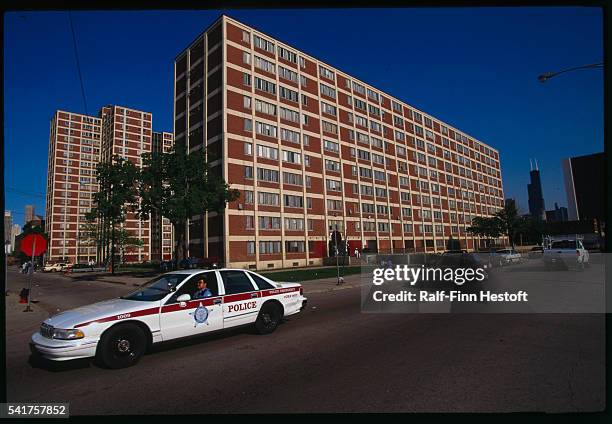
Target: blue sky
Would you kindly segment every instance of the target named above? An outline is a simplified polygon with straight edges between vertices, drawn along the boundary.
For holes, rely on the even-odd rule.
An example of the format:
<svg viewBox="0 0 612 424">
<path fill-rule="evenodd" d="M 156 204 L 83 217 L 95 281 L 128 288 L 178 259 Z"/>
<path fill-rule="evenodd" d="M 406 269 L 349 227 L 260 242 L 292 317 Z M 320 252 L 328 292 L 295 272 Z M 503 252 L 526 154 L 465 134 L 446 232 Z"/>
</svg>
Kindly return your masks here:
<svg viewBox="0 0 612 424">
<path fill-rule="evenodd" d="M 547 209 L 552 209 L 554 201 L 566 205 L 560 162 L 561 158 L 603 151 L 603 73 L 599 70 L 583 70 L 562 75 L 544 84 L 537 82 L 537 74 L 603 61 L 602 16 L 599 8 L 417 8 L 395 9 L 223 10 L 229 15 L 377 87 L 495 147 L 500 150 L 505 196 L 517 198 L 520 206 L 526 210 L 529 158 L 538 158 Z M 49 122 L 56 108 L 84 113 L 67 12 L 15 12 L 4 14 L 5 208 L 13 211 L 16 223 L 23 223 L 24 204 L 35 204 L 37 214 L 44 215 Z M 103 104 L 119 104 L 152 112 L 154 130 L 172 131 L 173 58 L 222 12 L 212 11 L 73 12 L 89 114 L 96 114 Z"/>
</svg>

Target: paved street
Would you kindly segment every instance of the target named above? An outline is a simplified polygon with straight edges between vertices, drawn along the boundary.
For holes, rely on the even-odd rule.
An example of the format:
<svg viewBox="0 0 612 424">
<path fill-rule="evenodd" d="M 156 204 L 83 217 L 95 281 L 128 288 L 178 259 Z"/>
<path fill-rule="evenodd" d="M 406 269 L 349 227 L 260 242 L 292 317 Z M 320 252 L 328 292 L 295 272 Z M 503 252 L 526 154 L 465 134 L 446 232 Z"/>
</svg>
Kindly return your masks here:
<svg viewBox="0 0 612 424">
<path fill-rule="evenodd" d="M 28 339 L 48 313 L 120 295 L 133 289 L 132 283 L 74 280 L 59 275 L 36 274 L 35 313 L 23 313 L 15 295 L 25 284 L 25 277 L 11 269 L 8 282 L 11 295 L 7 296 L 7 377 L 9 401 L 69 402 L 72 414 L 96 414 L 296 412 L 419 412 L 601 411 L 605 405 L 605 341 L 604 316 L 599 314 L 363 314 L 360 310 L 359 276 L 347 277 L 347 285 L 338 291 L 331 280 L 304 283 L 309 302 L 307 310 L 285 322 L 275 333 L 265 336 L 256 335 L 247 329 L 167 344 L 146 355 L 134 368 L 107 371 L 85 361 L 49 365 L 29 361 Z M 513 281 L 520 269 L 510 267 L 502 271 Z M 555 273 L 546 277 L 555 280 Z"/>
</svg>

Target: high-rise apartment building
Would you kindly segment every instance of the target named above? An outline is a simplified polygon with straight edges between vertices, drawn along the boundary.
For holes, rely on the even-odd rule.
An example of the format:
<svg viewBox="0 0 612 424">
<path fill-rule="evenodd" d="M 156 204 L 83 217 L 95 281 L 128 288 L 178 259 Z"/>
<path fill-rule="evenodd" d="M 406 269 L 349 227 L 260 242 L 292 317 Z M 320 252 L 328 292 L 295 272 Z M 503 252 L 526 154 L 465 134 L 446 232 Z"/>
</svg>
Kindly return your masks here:
<svg viewBox="0 0 612 424">
<path fill-rule="evenodd" d="M 443 251 L 449 239 L 460 242 L 462 248 L 473 249 L 477 240 L 465 231 L 473 216 L 492 215 L 504 204 L 499 152 L 465 133 L 334 67 L 233 19 L 222 16 L 175 58 L 175 81 L 174 126 L 175 142 L 193 151 L 205 147 L 214 160 L 214 170 L 242 195 L 222 212 L 193 217 L 188 228 L 189 255 L 201 257 L 218 257 L 225 265 L 262 269 L 320 264 L 328 252 L 330 234 L 337 229 L 347 242 L 349 251 L 366 248 L 383 251 Z"/>
<path fill-rule="evenodd" d="M 92 195 L 97 189 L 95 174 L 96 165 L 100 160 L 101 118 L 57 110 L 52 119 L 50 133 L 46 198 L 46 229 L 50 238 L 47 253 L 48 261 L 69 260 L 75 263 L 96 259 L 96 245 L 84 236 L 87 225 L 85 214 L 92 208 Z"/>
<path fill-rule="evenodd" d="M 86 262 L 91 259 L 100 261 L 101 255 L 95 241 L 89 236 L 88 223 L 85 216 L 93 206 L 92 194 L 98 190 L 96 178 L 96 167 L 99 162 L 111 162 L 114 155 L 119 155 L 131 161 L 138 166 L 142 166 L 141 155 L 152 151 L 153 146 L 152 113 L 111 105 L 102 107 L 98 117 L 89 116 L 58 110 L 52 120 L 49 153 L 46 213 L 48 233 L 50 237 L 49 260 L 53 261 L 62 259 L 77 262 Z M 142 240 L 143 246 L 126 246 L 123 258 L 126 262 L 139 262 L 153 260 L 153 252 L 162 248 L 151 245 L 151 222 L 139 220 L 134 213 L 129 213 L 123 226 L 131 236 Z M 170 133 L 165 133 L 167 139 L 173 138 Z M 163 243 L 161 238 L 155 242 Z"/>
<path fill-rule="evenodd" d="M 152 248 L 151 253 L 152 260 L 171 260 L 173 248 L 174 243 L 173 238 L 172 224 L 168 218 L 164 218 L 154 213 L 151 218 L 152 225 L 151 228 L 151 244 Z M 152 140 L 152 150 L 154 153 L 159 152 L 169 153 L 172 148 L 173 144 L 173 134 L 168 132 L 155 132 L 154 130 Z"/>
</svg>

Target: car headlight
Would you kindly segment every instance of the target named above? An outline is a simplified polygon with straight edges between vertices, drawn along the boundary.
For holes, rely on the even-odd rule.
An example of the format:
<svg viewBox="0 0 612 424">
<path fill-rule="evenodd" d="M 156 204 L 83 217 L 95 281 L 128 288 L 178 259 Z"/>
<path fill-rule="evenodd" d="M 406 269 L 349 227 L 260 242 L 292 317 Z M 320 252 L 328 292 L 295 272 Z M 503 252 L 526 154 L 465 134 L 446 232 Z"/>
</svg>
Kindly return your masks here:
<svg viewBox="0 0 612 424">
<path fill-rule="evenodd" d="M 53 339 L 69 340 L 80 339 L 84 337 L 84 333 L 78 329 L 53 329 Z"/>
</svg>

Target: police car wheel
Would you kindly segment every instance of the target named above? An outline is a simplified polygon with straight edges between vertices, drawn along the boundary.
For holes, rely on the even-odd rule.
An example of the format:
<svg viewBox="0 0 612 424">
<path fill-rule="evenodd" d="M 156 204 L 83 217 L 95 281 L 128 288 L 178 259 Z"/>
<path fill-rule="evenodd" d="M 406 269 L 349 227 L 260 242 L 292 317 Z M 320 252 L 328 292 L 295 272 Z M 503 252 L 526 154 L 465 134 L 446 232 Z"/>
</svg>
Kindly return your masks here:
<svg viewBox="0 0 612 424">
<path fill-rule="evenodd" d="M 280 307 L 274 303 L 270 303 L 263 306 L 256 320 L 255 325 L 257 331 L 261 334 L 268 334 L 273 332 L 278 326 L 282 318 L 282 312 Z"/>
<path fill-rule="evenodd" d="M 124 368 L 136 364 L 145 351 L 147 342 L 145 334 L 137 325 L 126 323 L 111 328 L 104 334 L 98 348 L 98 356 L 101 363 L 107 367 L 113 369 Z"/>
</svg>

